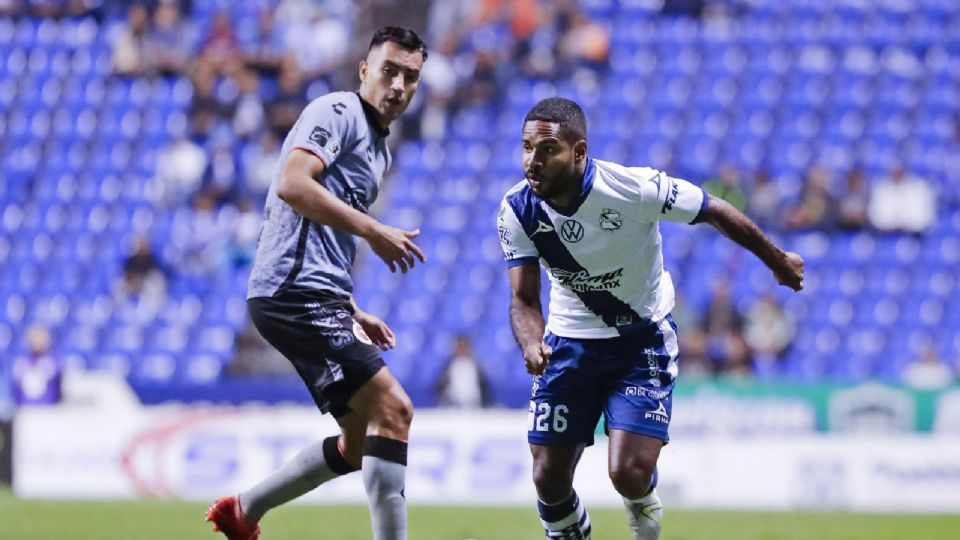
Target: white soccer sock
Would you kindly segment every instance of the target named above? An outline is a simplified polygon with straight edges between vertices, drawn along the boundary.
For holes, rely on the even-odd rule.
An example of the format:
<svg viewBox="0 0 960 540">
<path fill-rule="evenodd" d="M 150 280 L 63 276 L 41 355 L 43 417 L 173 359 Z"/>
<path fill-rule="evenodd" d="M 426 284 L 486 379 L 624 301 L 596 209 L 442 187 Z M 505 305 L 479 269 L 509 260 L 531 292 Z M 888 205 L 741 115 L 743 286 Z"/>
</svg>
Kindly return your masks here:
<svg viewBox="0 0 960 540">
<path fill-rule="evenodd" d="M 651 489 L 649 493 L 640 499 L 632 500 L 623 498 L 625 508 L 626 508 L 630 527 L 634 540 L 657 540 L 660 534 L 663 512 L 660 500 L 655 490 Z"/>
<path fill-rule="evenodd" d="M 404 493 L 407 456 L 407 442 L 378 436 L 367 436 L 364 443 L 364 455 L 362 461 L 363 478 L 368 498 L 374 540 L 407 540 L 407 520 L 406 501 Z"/>
<path fill-rule="evenodd" d="M 311 491 L 323 483 L 339 476 L 358 470 L 344 460 L 337 444 L 338 436 L 332 436 L 320 442 L 315 443 L 300 452 L 294 458 L 254 487 L 240 494 L 241 510 L 249 517 L 259 521 L 267 511 Z"/>
</svg>

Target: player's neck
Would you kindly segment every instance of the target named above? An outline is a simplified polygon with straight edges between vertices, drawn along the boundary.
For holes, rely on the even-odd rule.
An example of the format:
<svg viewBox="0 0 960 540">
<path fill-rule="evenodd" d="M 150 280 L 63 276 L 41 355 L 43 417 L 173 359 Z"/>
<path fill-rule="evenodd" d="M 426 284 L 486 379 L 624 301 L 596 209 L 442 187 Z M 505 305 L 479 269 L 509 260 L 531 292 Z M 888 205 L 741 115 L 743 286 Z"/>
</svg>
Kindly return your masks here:
<svg viewBox="0 0 960 540">
<path fill-rule="evenodd" d="M 363 88 L 356 92 L 356 93 L 360 99 L 369 121 L 373 122 L 382 133 L 389 133 L 389 128 L 391 120 L 386 119 L 363 93 Z"/>
<path fill-rule="evenodd" d="M 556 196 L 546 199 L 552 206 L 560 208 L 568 208 L 574 205 L 578 200 L 583 190 L 584 179 L 586 167 L 586 159 L 577 164 L 574 172 L 571 176 L 563 182 L 564 186 L 561 191 Z"/>
</svg>

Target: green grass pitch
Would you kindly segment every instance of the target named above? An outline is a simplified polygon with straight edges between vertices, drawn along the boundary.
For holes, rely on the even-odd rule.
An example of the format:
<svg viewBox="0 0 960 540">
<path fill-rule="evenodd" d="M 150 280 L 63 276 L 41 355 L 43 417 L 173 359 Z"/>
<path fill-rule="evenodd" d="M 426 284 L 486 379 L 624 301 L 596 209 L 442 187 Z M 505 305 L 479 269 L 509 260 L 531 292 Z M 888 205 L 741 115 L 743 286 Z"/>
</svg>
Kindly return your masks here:
<svg viewBox="0 0 960 540">
<path fill-rule="evenodd" d="M 194 503 L 147 501 L 134 502 L 26 501 L 16 499 L 7 492 L 0 492 L 0 539 L 7 540 L 205 540 L 223 539 L 222 535 L 211 533 L 209 524 L 203 522 L 204 504 Z M 672 511 L 668 508 L 662 540 L 938 540 L 960 540 L 960 515 L 899 515 L 843 513 Z M 543 536 L 533 508 L 435 507 L 412 506 L 410 510 L 410 540 L 540 540 Z M 301 540 L 314 539 L 367 540 L 371 538 L 366 507 L 360 506 L 326 506 L 288 505 L 272 512 L 263 521 L 263 540 Z M 623 512 L 613 509 L 593 509 L 594 540 L 626 540 L 630 538 Z"/>
</svg>

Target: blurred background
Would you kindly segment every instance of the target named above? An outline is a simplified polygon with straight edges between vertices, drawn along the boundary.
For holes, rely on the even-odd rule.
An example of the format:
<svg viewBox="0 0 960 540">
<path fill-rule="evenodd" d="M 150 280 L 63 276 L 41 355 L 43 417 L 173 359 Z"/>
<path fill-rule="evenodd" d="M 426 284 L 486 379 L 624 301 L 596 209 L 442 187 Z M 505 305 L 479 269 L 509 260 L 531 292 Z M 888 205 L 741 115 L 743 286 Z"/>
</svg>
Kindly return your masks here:
<svg viewBox="0 0 960 540">
<path fill-rule="evenodd" d="M 946 0 L 450 0 L 284 0 L 220 1 L 0 0 L 0 425 L 1 478 L 23 496 L 207 496 L 255 477 L 274 463 L 245 441 L 235 448 L 197 428 L 186 428 L 147 466 L 168 470 L 163 490 L 129 459 L 142 431 L 175 418 L 203 419 L 210 410 L 254 417 L 246 424 L 279 431 L 285 413 L 315 421 L 309 396 L 285 360 L 260 338 L 246 316 L 246 282 L 256 246 L 261 211 L 284 137 L 308 101 L 327 92 L 358 88 L 357 65 L 375 28 L 390 23 L 416 28 L 431 50 L 411 109 L 391 128 L 394 163 L 373 213 L 388 224 L 423 231 L 419 241 L 430 261 L 407 275 L 395 275 L 367 250 L 354 271 L 358 304 L 385 319 L 398 334 L 398 348 L 384 357 L 421 411 L 422 425 L 440 437 L 456 437 L 455 418 L 473 418 L 518 440 L 504 455 L 526 467 L 523 433 L 530 384 L 509 328 L 507 276 L 493 222 L 499 199 L 521 176 L 519 145 L 523 116 L 537 100 L 559 94 L 579 101 L 587 113 L 590 156 L 651 167 L 688 179 L 745 211 L 777 241 L 807 260 L 806 289 L 798 295 L 778 286 L 761 263 L 710 228 L 663 224 L 665 265 L 677 286 L 682 369 L 671 431 L 678 443 L 665 450 L 664 500 L 694 506 L 889 508 L 878 493 L 917 493 L 906 509 L 960 511 L 960 300 L 960 4 Z M 777 486 L 732 495 L 722 479 L 680 473 L 702 458 L 693 447 L 745 440 L 725 451 L 742 457 L 782 455 L 787 464 L 767 477 Z M 118 477 L 99 490 L 68 481 L 81 457 L 45 454 L 59 428 L 118 458 L 103 466 Z M 230 451 L 243 471 L 203 472 L 204 459 Z M 503 464 L 495 450 L 491 458 L 444 461 L 445 470 Z M 456 501 L 456 472 L 429 489 Z M 886 446 L 889 452 L 870 462 L 863 455 Z M 521 474 L 517 501 L 530 494 Z"/>
</svg>

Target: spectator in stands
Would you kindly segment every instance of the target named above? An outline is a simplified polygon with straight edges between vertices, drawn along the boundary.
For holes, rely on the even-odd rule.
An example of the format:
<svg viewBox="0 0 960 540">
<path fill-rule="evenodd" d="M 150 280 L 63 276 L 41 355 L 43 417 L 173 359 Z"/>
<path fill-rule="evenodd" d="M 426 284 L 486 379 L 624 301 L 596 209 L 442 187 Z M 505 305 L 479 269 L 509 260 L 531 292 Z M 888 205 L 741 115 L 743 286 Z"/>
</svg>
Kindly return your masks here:
<svg viewBox="0 0 960 540">
<path fill-rule="evenodd" d="M 164 256 L 171 268 L 175 268 L 179 274 L 189 277 L 209 278 L 224 260 L 226 242 L 229 236 L 222 226 L 216 208 L 215 196 L 202 191 L 194 196 L 191 209 L 176 213 L 169 241 L 165 248 Z"/>
<path fill-rule="evenodd" d="M 760 296 L 749 309 L 747 314 L 744 335 L 747 345 L 751 348 L 755 363 L 775 364 L 781 359 L 791 344 L 795 335 L 796 327 L 795 321 L 791 315 L 782 308 L 773 295 L 768 293 Z"/>
<path fill-rule="evenodd" d="M 241 189 L 240 182 L 242 181 L 238 177 L 236 163 L 232 146 L 232 139 L 216 140 L 212 145 L 208 167 L 204 174 L 204 180 L 202 189 L 218 203 L 226 202 Z"/>
<path fill-rule="evenodd" d="M 281 70 L 279 82 L 279 90 L 276 96 L 267 103 L 265 108 L 268 126 L 281 141 L 294 125 L 300 113 L 307 104 L 307 100 L 300 73 L 295 62 L 285 61 Z"/>
<path fill-rule="evenodd" d="M 953 382 L 954 374 L 948 364 L 942 361 L 934 344 L 931 342 L 924 345 L 918 357 L 905 367 L 902 373 L 902 381 L 907 385 L 914 388 L 928 390 L 945 388 Z"/>
<path fill-rule="evenodd" d="M 226 367 L 226 373 L 231 376 L 247 376 L 252 375 L 265 376 L 278 376 L 282 375 L 296 376 L 296 372 L 292 364 L 277 350 L 268 343 L 255 328 L 248 315 L 244 327 L 238 334 L 236 340 L 236 356 Z"/>
<path fill-rule="evenodd" d="M 765 169 L 761 168 L 754 173 L 754 179 L 748 196 L 747 209 L 750 216 L 762 229 L 778 229 L 781 224 L 780 203 L 780 195 L 776 186 L 771 180 Z"/>
<path fill-rule="evenodd" d="M 127 312 L 132 319 L 149 320 L 156 314 L 166 301 L 166 277 L 154 254 L 148 238 L 141 237 L 134 241 L 132 252 L 125 261 L 122 275 L 120 280 L 114 284 L 113 296 L 116 309 L 122 313 Z"/>
<path fill-rule="evenodd" d="M 815 166 L 810 171 L 805 182 L 799 203 L 787 211 L 784 224 L 790 229 L 830 229 L 836 224 L 837 210 L 837 202 L 829 190 L 830 173 L 821 166 Z"/>
<path fill-rule="evenodd" d="M 258 14 L 258 18 L 256 34 L 249 42 L 241 45 L 246 65 L 256 70 L 258 74 L 262 76 L 277 77 L 286 51 L 284 31 L 281 25 L 278 25 L 273 10 L 269 9 L 263 9 Z"/>
<path fill-rule="evenodd" d="M 146 40 L 146 50 L 145 54 L 152 69 L 162 76 L 178 76 L 186 71 L 190 57 L 193 51 L 194 39 L 192 26 L 182 20 L 177 2 L 173 0 L 164 0 L 159 3 L 154 14 L 153 23 L 153 28 L 149 30 Z"/>
<path fill-rule="evenodd" d="M 51 352 L 51 336 L 48 329 L 39 325 L 31 325 L 27 331 L 27 337 L 29 352 L 26 356 L 20 356 L 13 361 L 12 368 L 12 377 L 14 388 L 14 401 L 16 405 L 49 405 L 59 403 L 61 399 L 62 364 Z"/>
<path fill-rule="evenodd" d="M 200 187 L 208 162 L 208 156 L 201 147 L 190 140 L 187 136 L 185 127 L 175 137 L 158 155 L 156 169 L 156 180 L 159 190 L 159 201 L 168 207 L 177 207 L 187 202 Z"/>
<path fill-rule="evenodd" d="M 294 55 L 296 71 L 304 78 L 310 80 L 326 76 L 343 64 L 350 45 L 350 26 L 344 18 L 333 16 L 321 8 L 315 8 L 313 14 L 309 18 L 293 21 L 287 35 L 287 47 Z"/>
<path fill-rule="evenodd" d="M 664 15 L 677 15 L 686 16 L 694 18 L 700 18 L 703 13 L 707 3 L 707 0 L 663 0 L 661 11 Z"/>
<path fill-rule="evenodd" d="M 606 67 L 609 55 L 610 43 L 609 33 L 605 26 L 596 21 L 592 21 L 579 7 L 575 2 L 562 3 L 559 19 L 562 32 L 558 44 L 558 56 L 564 64 L 571 64 L 573 68 L 587 68 L 598 71 Z"/>
<path fill-rule="evenodd" d="M 20 15 L 22 7 L 20 4 L 20 0 L 0 0 L 0 17 L 11 18 Z"/>
<path fill-rule="evenodd" d="M 280 145 L 275 134 L 268 130 L 259 135 L 257 141 L 249 143 L 245 146 L 242 152 L 242 166 L 245 180 L 244 191 L 260 199 L 265 198 L 274 175 L 276 167 L 280 154 Z"/>
<path fill-rule="evenodd" d="M 236 204 L 237 215 L 235 224 L 232 228 L 229 242 L 227 246 L 227 254 L 230 265 L 234 268 L 244 268 L 252 263 L 256 252 L 260 228 L 261 215 L 255 208 L 253 201 L 249 198 L 243 197 Z"/>
<path fill-rule="evenodd" d="M 878 230 L 892 232 L 923 233 L 929 228 L 936 216 L 936 206 L 934 190 L 926 180 L 909 173 L 900 165 L 894 167 L 889 176 L 875 184 L 871 193 L 868 213 L 871 224 Z"/>
<path fill-rule="evenodd" d="M 199 64 L 195 70 L 192 80 L 194 90 L 190 110 L 190 115 L 194 141 L 203 145 L 219 123 L 228 121 L 233 115 L 233 103 L 222 102 L 216 94 L 216 87 L 217 79 L 215 71 L 207 64 Z"/>
<path fill-rule="evenodd" d="M 750 375 L 751 367 L 749 349 L 743 336 L 744 324 L 743 317 L 733 301 L 729 285 L 725 279 L 718 279 L 713 286 L 712 297 L 707 306 L 702 329 L 705 334 L 707 355 L 713 367 L 714 373 L 720 373 L 738 375 Z"/>
<path fill-rule="evenodd" d="M 119 30 L 113 44 L 113 52 L 111 62 L 114 73 L 124 76 L 142 76 L 147 72 L 148 64 L 146 50 L 147 36 L 149 28 L 149 14 L 145 6 L 139 3 L 132 3 L 128 9 L 126 22 Z"/>
<path fill-rule="evenodd" d="M 675 304 L 671 314 L 677 327 L 685 329 L 678 333 L 679 349 L 684 352 L 680 369 L 685 380 L 701 379 L 711 376 L 713 371 L 707 353 L 707 344 L 706 335 L 702 328 L 703 324 L 699 311 L 688 304 L 682 291 L 678 289 L 675 294 Z"/>
<path fill-rule="evenodd" d="M 241 68 L 237 72 L 235 77 L 239 94 L 235 103 L 232 121 L 233 130 L 237 136 L 245 140 L 250 140 L 263 128 L 265 121 L 264 106 L 260 89 L 261 83 L 259 74 L 255 70 L 248 68 Z"/>
<path fill-rule="evenodd" d="M 234 31 L 230 15 L 227 11 L 221 10 L 214 15 L 209 31 L 203 39 L 200 52 L 200 62 L 208 68 L 222 74 L 228 74 L 234 72 L 242 60 L 241 52 Z"/>
<path fill-rule="evenodd" d="M 455 339 L 453 352 L 438 381 L 437 386 L 438 403 L 442 406 L 460 408 L 471 408 L 490 407 L 491 399 L 489 383 L 473 352 L 470 337 L 463 335 L 458 335 Z"/>
<path fill-rule="evenodd" d="M 741 211 L 745 211 L 747 204 L 747 197 L 742 186 L 742 174 L 736 167 L 728 163 L 721 166 L 716 177 L 707 180 L 703 185 L 703 189 L 708 193 L 726 201 L 736 208 Z"/>
<path fill-rule="evenodd" d="M 870 195 L 864 172 L 858 168 L 854 168 L 847 174 L 845 191 L 839 199 L 839 212 L 838 219 L 839 225 L 842 229 L 854 231 L 863 229 L 867 223 L 867 212 Z"/>
</svg>

